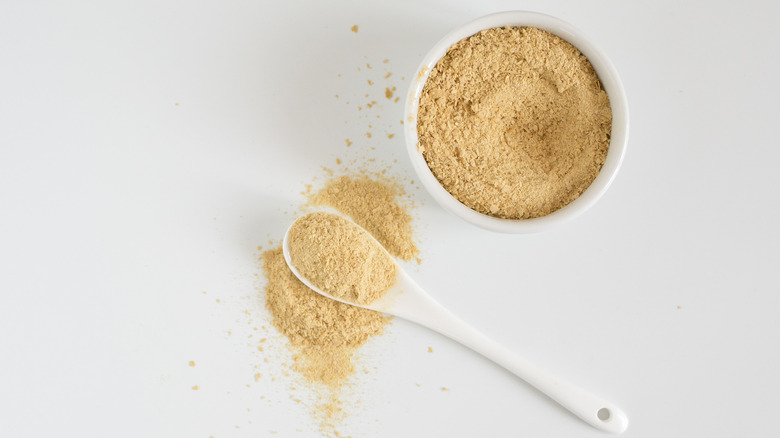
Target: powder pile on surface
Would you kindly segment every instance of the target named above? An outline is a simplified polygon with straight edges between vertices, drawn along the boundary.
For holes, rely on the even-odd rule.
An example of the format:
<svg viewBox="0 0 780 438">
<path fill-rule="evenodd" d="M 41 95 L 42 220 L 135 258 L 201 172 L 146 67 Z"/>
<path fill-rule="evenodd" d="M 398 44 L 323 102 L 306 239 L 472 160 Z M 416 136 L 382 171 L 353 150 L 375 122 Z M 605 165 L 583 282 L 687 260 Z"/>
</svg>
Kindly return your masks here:
<svg viewBox="0 0 780 438">
<path fill-rule="evenodd" d="M 266 288 L 266 305 L 273 317 L 272 324 L 288 338 L 291 346 L 298 350 L 295 358 L 295 370 L 301 373 L 309 381 L 332 386 L 341 385 L 355 369 L 351 360 L 353 352 L 371 337 L 382 333 L 386 318 L 379 313 L 344 304 L 317 294 L 298 280 L 286 264 L 281 248 L 276 248 L 262 253 L 263 271 L 268 281 Z"/>
<path fill-rule="evenodd" d="M 289 247 L 291 263 L 311 284 L 337 298 L 360 305 L 367 305 L 382 297 L 385 293 L 396 282 L 396 265 L 390 256 L 367 232 L 350 221 L 330 213 L 318 212 L 305 215 L 298 219 L 289 230 Z"/>
<path fill-rule="evenodd" d="M 265 304 L 272 317 L 272 325 L 287 337 L 294 354 L 293 370 L 299 373 L 317 394 L 319 401 L 313 408 L 313 414 L 318 420 L 323 433 L 334 432 L 336 425 L 349 413 L 341 398 L 342 391 L 355 371 L 355 363 L 357 350 L 373 337 L 382 334 L 390 319 L 377 312 L 344 304 L 319 295 L 300 282 L 288 267 L 280 246 L 262 253 L 263 273 L 267 281 L 265 288 Z M 412 236 L 411 218 L 406 206 L 400 202 L 403 191 L 400 186 L 377 176 L 377 181 L 366 175 L 336 177 L 327 181 L 322 189 L 309 196 L 309 204 L 317 206 L 329 206 L 350 217 L 374 236 L 392 255 L 410 260 L 419 253 Z"/>
<path fill-rule="evenodd" d="M 389 253 L 406 261 L 412 260 L 418 256 L 419 250 L 414 241 L 411 223 L 412 219 L 406 208 L 397 201 L 404 192 L 400 185 L 381 179 L 376 180 L 364 175 L 356 176 L 342 176 L 329 180 L 322 189 L 308 198 L 311 204 L 317 206 L 329 206 L 348 216 L 361 227 L 373 235 Z"/>
<path fill-rule="evenodd" d="M 419 141 L 418 148 L 433 173 L 447 191 L 471 209 L 496 217 L 511 219 L 535 218 L 552 213 L 576 199 L 594 180 L 604 163 L 609 145 L 612 119 L 609 99 L 589 61 L 572 45 L 551 33 L 530 27 L 508 27 L 484 30 L 453 45 L 430 73 L 420 97 L 417 127 Z"/>
</svg>

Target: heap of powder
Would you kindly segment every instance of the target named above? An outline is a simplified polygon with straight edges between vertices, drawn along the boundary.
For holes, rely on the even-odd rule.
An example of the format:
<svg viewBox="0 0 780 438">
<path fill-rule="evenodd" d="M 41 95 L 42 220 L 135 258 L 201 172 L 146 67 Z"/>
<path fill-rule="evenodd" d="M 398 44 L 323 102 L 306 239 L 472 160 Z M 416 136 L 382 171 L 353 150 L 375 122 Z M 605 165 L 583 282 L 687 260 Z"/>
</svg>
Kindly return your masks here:
<svg viewBox="0 0 780 438">
<path fill-rule="evenodd" d="M 408 261 L 417 257 L 419 251 L 414 242 L 411 223 L 412 219 L 407 210 L 397 201 L 404 192 L 400 185 L 381 179 L 374 180 L 364 175 L 358 176 L 342 176 L 329 180 L 321 190 L 311 196 L 309 201 L 312 205 L 332 207 L 348 216 L 356 223 L 375 237 L 390 254 Z"/>
<path fill-rule="evenodd" d="M 351 360 L 353 352 L 371 337 L 382 333 L 386 318 L 379 313 L 344 304 L 317 294 L 298 280 L 286 264 L 281 248 L 276 248 L 262 253 L 264 275 L 268 281 L 265 291 L 266 305 L 273 317 L 272 324 L 289 339 L 290 343 L 298 352 L 295 358 L 295 369 L 310 381 L 333 387 L 340 386 L 355 369 Z"/>
<path fill-rule="evenodd" d="M 609 145 L 612 119 L 609 100 L 590 62 L 572 45 L 551 33 L 530 27 L 508 27 L 484 30 L 453 45 L 430 73 L 420 97 L 417 126 L 419 141 L 418 148 L 433 173 L 447 191 L 471 209 L 496 217 L 512 219 L 534 218 L 549 214 L 572 202 L 592 183 L 603 165 Z"/>
<path fill-rule="evenodd" d="M 382 297 L 385 293 L 396 282 L 396 265 L 384 249 L 364 230 L 352 222 L 334 214 L 318 212 L 308 214 L 298 219 L 289 230 L 289 247 L 291 263 L 311 284 L 337 298 L 360 305 L 367 305 Z"/>
<path fill-rule="evenodd" d="M 302 375 L 319 396 L 320 402 L 313 406 L 313 415 L 319 420 L 322 433 L 333 432 L 337 424 L 348 413 L 341 400 L 341 390 L 355 370 L 355 352 L 371 338 L 381 334 L 390 319 L 377 312 L 341 303 L 319 295 L 301 283 L 289 269 L 280 247 L 262 252 L 263 272 L 267 280 L 265 288 L 265 304 L 271 315 L 273 326 L 289 339 L 289 344 L 294 351 L 293 369 Z M 329 206 L 350 217 L 379 240 L 392 255 L 408 260 L 419 254 L 412 235 L 411 219 L 406 206 L 401 201 L 402 189 L 398 185 L 378 176 L 376 181 L 367 175 L 338 177 L 327 181 L 324 188 L 309 199 L 310 204 Z"/>
</svg>

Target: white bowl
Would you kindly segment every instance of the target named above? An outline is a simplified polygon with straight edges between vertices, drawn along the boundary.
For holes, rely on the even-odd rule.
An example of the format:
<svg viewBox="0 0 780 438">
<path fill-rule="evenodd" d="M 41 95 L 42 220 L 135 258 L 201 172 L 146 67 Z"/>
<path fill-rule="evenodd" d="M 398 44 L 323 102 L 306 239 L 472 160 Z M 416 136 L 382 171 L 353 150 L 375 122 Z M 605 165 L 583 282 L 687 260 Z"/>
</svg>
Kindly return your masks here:
<svg viewBox="0 0 780 438">
<path fill-rule="evenodd" d="M 560 19 L 540 13 L 521 11 L 509 11 L 483 16 L 455 29 L 439 41 L 424 58 L 414 77 L 405 105 L 404 132 L 407 148 L 413 167 L 423 185 L 437 202 L 445 209 L 471 223 L 490 230 L 508 233 L 527 233 L 540 231 L 575 218 L 593 205 L 605 192 L 613 180 L 622 162 L 627 144 L 629 121 L 627 102 L 623 86 L 613 65 L 602 51 L 578 29 Z M 418 151 L 417 120 L 417 111 L 420 95 L 430 72 L 453 44 L 482 30 L 504 26 L 523 27 L 534 27 L 548 31 L 570 43 L 586 56 L 595 70 L 609 98 L 612 112 L 611 140 L 605 161 L 599 173 L 587 189 L 576 199 L 559 210 L 538 218 L 513 220 L 493 217 L 473 210 L 460 202 L 444 188 L 430 170 L 422 154 Z"/>
</svg>

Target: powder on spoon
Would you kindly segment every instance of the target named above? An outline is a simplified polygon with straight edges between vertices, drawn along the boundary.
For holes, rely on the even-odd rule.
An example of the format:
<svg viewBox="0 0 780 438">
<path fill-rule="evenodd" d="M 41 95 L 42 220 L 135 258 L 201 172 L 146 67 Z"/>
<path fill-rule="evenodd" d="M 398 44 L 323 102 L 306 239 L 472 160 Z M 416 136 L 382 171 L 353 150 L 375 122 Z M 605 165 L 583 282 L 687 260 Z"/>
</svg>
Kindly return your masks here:
<svg viewBox="0 0 780 438">
<path fill-rule="evenodd" d="M 404 193 L 403 188 L 398 184 L 380 177 L 373 179 L 366 175 L 345 175 L 328 180 L 323 188 L 308 198 L 310 203 L 317 206 L 329 206 L 348 216 L 358 225 L 373 235 L 390 254 L 407 261 L 414 259 L 420 254 L 414 241 L 411 223 L 412 219 L 406 207 L 397 201 Z"/>
<path fill-rule="evenodd" d="M 301 216 L 291 227 L 289 233 L 289 245 L 291 262 L 305 278 L 317 287 L 336 298 L 360 305 L 370 304 L 380 298 L 396 282 L 396 265 L 384 249 L 364 230 L 350 221 L 337 215 L 321 212 Z"/>
</svg>

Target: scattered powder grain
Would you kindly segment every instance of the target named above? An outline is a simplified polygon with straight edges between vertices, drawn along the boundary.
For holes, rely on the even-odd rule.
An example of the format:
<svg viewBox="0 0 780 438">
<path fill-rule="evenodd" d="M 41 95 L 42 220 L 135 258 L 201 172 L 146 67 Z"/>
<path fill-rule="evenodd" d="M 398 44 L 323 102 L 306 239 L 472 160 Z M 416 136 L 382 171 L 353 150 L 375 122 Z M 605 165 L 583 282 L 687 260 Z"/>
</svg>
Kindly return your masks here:
<svg viewBox="0 0 780 438">
<path fill-rule="evenodd" d="M 316 212 L 300 217 L 289 230 L 289 244 L 291 264 L 313 285 L 339 299 L 361 305 L 367 305 L 382 297 L 385 293 L 396 282 L 396 267 L 394 261 L 380 245 L 364 230 L 352 222 L 337 215 L 321 212 Z"/>
<path fill-rule="evenodd" d="M 390 254 L 407 261 L 417 258 L 419 251 L 413 239 L 412 219 L 406 208 L 398 201 L 404 194 L 403 188 L 398 184 L 381 178 L 373 179 L 365 175 L 346 175 L 329 180 L 322 189 L 308 199 L 311 204 L 317 206 L 329 206 L 348 216 L 361 227 L 371 233 Z"/>
<path fill-rule="evenodd" d="M 551 33 L 530 27 L 508 27 L 484 30 L 453 45 L 430 73 L 420 98 L 417 127 L 419 140 L 418 148 L 431 170 L 447 191 L 465 205 L 479 212 L 501 218 L 522 219 L 544 216 L 572 202 L 591 184 L 603 165 L 609 145 L 612 117 L 609 100 L 590 62 L 572 45 Z"/>
</svg>

